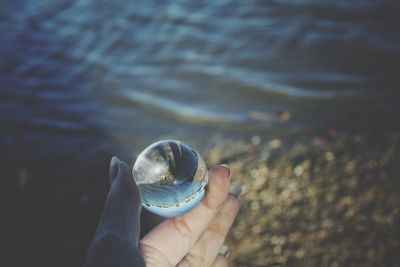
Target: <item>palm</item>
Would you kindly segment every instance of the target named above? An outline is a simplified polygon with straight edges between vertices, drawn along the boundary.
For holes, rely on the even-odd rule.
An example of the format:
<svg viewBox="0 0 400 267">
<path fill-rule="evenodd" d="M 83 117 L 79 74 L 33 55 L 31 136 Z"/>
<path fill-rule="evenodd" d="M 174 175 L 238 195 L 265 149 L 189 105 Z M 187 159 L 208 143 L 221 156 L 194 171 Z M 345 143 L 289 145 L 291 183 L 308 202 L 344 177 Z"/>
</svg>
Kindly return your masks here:
<svg viewBox="0 0 400 267">
<path fill-rule="evenodd" d="M 199 205 L 194 208 L 191 212 L 175 218 L 166 220 L 157 226 L 140 241 L 138 239 L 140 228 L 139 224 L 140 202 L 139 193 L 130 173 L 129 167 L 124 163 L 120 162 L 118 166 L 118 173 L 111 165 L 110 174 L 112 187 L 108 196 L 103 215 L 87 256 L 85 267 L 98 266 L 152 266 L 227 266 L 226 258 L 217 255 L 239 209 L 239 202 L 235 197 L 229 194 L 229 171 L 222 167 L 215 167 L 210 170 L 210 177 L 208 189 L 205 197 Z M 105 265 L 101 262 L 111 263 Z"/>
</svg>

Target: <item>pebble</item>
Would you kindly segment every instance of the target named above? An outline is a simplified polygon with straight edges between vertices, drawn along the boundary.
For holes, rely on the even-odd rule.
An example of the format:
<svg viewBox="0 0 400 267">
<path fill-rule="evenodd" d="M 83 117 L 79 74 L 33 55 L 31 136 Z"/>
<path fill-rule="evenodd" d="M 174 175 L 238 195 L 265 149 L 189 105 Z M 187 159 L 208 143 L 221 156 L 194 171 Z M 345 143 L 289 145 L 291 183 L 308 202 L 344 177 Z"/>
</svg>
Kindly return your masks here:
<svg viewBox="0 0 400 267">
<path fill-rule="evenodd" d="M 253 185 L 253 189 L 255 190 L 259 190 L 263 187 L 266 182 L 266 177 L 261 177 L 263 176 L 259 177 L 258 177 L 254 180 Z"/>
<path fill-rule="evenodd" d="M 260 206 L 260 204 L 256 201 L 252 201 L 251 204 L 251 209 L 254 210 L 259 210 Z"/>
<path fill-rule="evenodd" d="M 267 144 L 270 149 L 276 149 L 282 146 L 282 141 L 278 139 L 274 139 L 270 141 Z"/>
<path fill-rule="evenodd" d="M 329 162 L 333 161 L 335 158 L 334 154 L 333 153 L 329 151 L 330 152 L 326 152 L 324 155 L 325 160 Z"/>
<path fill-rule="evenodd" d="M 261 139 L 257 134 L 255 137 L 254 135 L 251 139 L 251 143 L 256 146 L 260 145 L 261 143 Z"/>
<path fill-rule="evenodd" d="M 279 114 L 279 118 L 282 122 L 286 122 L 290 120 L 291 116 L 291 112 L 286 110 L 284 111 L 283 111 Z"/>
<path fill-rule="evenodd" d="M 301 176 L 303 174 L 304 170 L 303 165 L 297 165 L 294 169 L 294 171 L 293 169 L 295 175 L 297 176 Z"/>
<path fill-rule="evenodd" d="M 311 139 L 307 142 L 298 142 L 284 150 L 270 151 L 282 147 L 283 141 L 279 139 L 270 140 L 264 147 L 251 154 L 240 156 L 231 163 L 237 166 L 235 178 L 248 187 L 248 192 L 241 197 L 242 207 L 227 241 L 231 248 L 230 260 L 233 266 L 244 266 L 248 265 L 261 266 L 308 266 L 312 267 L 327 266 L 346 266 L 352 262 L 358 262 L 360 266 L 385 266 L 385 261 L 397 262 L 395 256 L 385 253 L 386 247 L 394 252 L 398 246 L 396 237 L 400 198 L 391 174 L 397 173 L 397 165 L 400 148 L 400 134 L 395 144 L 393 140 L 384 145 L 361 148 L 360 144 L 354 144 L 351 136 L 344 138 L 340 132 L 336 132 L 333 136 Z M 258 144 L 258 137 L 251 141 L 251 145 Z M 378 250 L 374 245 L 375 243 L 384 244 Z M 264 151 L 269 151 L 268 156 L 260 157 Z M 368 144 L 369 139 L 365 139 L 362 144 Z M 261 144 L 264 137 L 259 135 Z M 384 157 L 386 162 L 381 164 Z"/>
<path fill-rule="evenodd" d="M 278 245 L 274 247 L 273 252 L 275 254 L 281 254 L 282 252 L 282 247 L 279 245 Z"/>
</svg>

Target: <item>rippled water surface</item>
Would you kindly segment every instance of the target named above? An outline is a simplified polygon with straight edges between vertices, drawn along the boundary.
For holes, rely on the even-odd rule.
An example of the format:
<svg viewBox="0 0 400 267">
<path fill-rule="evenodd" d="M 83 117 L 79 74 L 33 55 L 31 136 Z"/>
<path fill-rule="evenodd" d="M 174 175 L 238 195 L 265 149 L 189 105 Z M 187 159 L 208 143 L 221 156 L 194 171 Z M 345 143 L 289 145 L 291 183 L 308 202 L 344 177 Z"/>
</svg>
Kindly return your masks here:
<svg viewBox="0 0 400 267">
<path fill-rule="evenodd" d="M 109 1 L 33 1 L 15 0 L 2 2 L 0 9 L 0 131 L 1 158 L 8 158 L 1 167 L 12 169 L 19 180 L 9 177 L 12 190 L 29 185 L 29 173 L 36 173 L 49 188 L 46 197 L 63 199 L 73 193 L 77 203 L 88 205 L 96 200 L 91 178 L 84 179 L 86 187 L 81 188 L 81 178 L 75 178 L 64 184 L 66 179 L 79 176 L 77 164 L 84 164 L 86 169 L 93 170 L 98 162 L 106 162 L 110 155 L 124 149 L 138 151 L 160 136 L 169 136 L 191 140 L 205 140 L 214 133 L 222 133 L 227 136 L 263 135 L 278 131 L 283 134 L 295 131 L 334 129 L 354 131 L 385 131 L 399 128 L 400 116 L 399 94 L 400 46 L 398 28 L 400 21 L 398 1 L 229 1 L 143 1 L 136 3 L 121 0 Z M 106 173 L 106 165 L 98 169 L 98 173 Z M 65 173 L 66 163 L 71 169 Z M 98 182 L 97 186 L 105 186 L 103 182 Z M 87 177 L 94 174 L 89 171 Z"/>
<path fill-rule="evenodd" d="M 165 2 L 161 4 L 150 1 L 133 4 L 129 1 L 17 1 L 4 2 L 0 14 L 0 56 L 1 124 L 12 132 L 29 132 L 35 135 L 50 132 L 94 136 L 100 131 L 108 133 L 119 140 L 128 139 L 132 133 L 156 136 L 164 134 L 191 133 L 211 124 L 217 131 L 222 129 L 232 132 L 251 132 L 280 127 L 316 128 L 320 127 L 359 128 L 371 128 L 371 124 L 392 128 L 398 118 L 399 102 L 398 98 L 400 49 L 397 31 L 399 6 L 396 1 L 327 1 L 195 1 Z M 290 113 L 290 122 L 282 123 L 278 115 L 285 111 Z"/>
</svg>

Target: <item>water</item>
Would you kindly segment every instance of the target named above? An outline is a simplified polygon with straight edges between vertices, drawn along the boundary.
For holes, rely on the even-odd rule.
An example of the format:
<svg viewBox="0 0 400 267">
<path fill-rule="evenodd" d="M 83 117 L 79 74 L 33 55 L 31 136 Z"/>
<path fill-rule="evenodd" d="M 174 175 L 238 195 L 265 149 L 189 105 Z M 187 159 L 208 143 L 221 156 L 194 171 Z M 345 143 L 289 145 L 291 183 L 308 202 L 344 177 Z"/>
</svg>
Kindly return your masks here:
<svg viewBox="0 0 400 267">
<path fill-rule="evenodd" d="M 205 144 L 215 134 L 221 134 L 225 138 L 258 135 L 264 138 L 289 134 L 300 137 L 303 133 L 333 129 L 347 131 L 376 133 L 400 129 L 400 77 L 399 2 L 395 1 L 181 1 L 144 1 L 137 3 L 122 0 L 110 1 L 37 1 L 15 0 L 2 2 L 0 10 L 0 168 L 3 172 L 1 201 L 9 212 L 4 229 L 24 229 L 6 232 L 4 240 L 9 240 L 10 255 L 24 266 L 32 262 L 41 262 L 41 266 L 77 266 L 83 256 L 101 209 L 108 186 L 106 177 L 108 161 L 114 153 L 123 159 L 132 161 L 139 150 L 161 136 L 174 137 L 192 144 Z M 16 251 L 25 251 L 22 259 Z M 41 246 L 34 240 L 41 240 Z"/>
<path fill-rule="evenodd" d="M 398 128 L 399 108 L 398 75 L 400 52 L 397 30 L 399 4 L 395 1 L 334 1 L 329 2 L 311 1 L 253 1 L 165 2 L 161 4 L 149 1 L 133 4 L 127 1 L 12 1 L 2 4 L 0 20 L 1 123 L 10 133 L 5 136 L 11 140 L 15 132 L 42 135 L 52 132 L 69 135 L 97 135 L 100 131 L 123 145 L 132 144 L 132 133 L 151 135 L 146 141 L 161 135 L 190 135 L 194 132 L 223 131 L 232 133 L 251 133 L 280 128 L 312 129 L 327 128 L 355 129 Z M 280 121 L 277 114 L 287 110 L 292 115 L 288 123 Z"/>
<path fill-rule="evenodd" d="M 200 155 L 186 144 L 175 140 L 159 141 L 149 146 L 143 151 L 139 155 L 134 165 L 132 173 L 140 192 L 142 200 L 143 207 L 156 214 L 165 217 L 173 217 L 184 214 L 193 208 L 200 202 L 204 195 L 204 190 L 208 180 L 208 175 L 207 168 L 204 161 Z"/>
</svg>

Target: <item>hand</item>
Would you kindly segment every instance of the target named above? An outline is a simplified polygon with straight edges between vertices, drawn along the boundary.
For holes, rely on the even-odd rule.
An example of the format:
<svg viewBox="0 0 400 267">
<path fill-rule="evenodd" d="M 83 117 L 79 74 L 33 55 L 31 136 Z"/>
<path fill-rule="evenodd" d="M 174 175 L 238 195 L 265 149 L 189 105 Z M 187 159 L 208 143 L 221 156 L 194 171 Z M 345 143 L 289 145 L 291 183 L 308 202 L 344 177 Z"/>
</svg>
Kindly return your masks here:
<svg viewBox="0 0 400 267">
<path fill-rule="evenodd" d="M 106 200 L 105 207 L 96 232 L 88 251 L 84 267 L 99 267 L 106 266 L 121 267 L 136 266 L 140 267 L 147 266 L 167 267 L 172 266 L 228 266 L 227 259 L 218 254 L 221 247 L 239 209 L 239 202 L 233 194 L 229 194 L 229 169 L 223 166 L 214 166 L 209 173 L 209 184 L 204 198 L 193 210 L 181 216 L 167 219 L 156 227 L 141 240 L 139 240 L 140 228 L 140 216 L 141 206 L 140 195 L 128 165 L 114 157 L 111 162 L 110 171 L 111 188 Z"/>
</svg>

